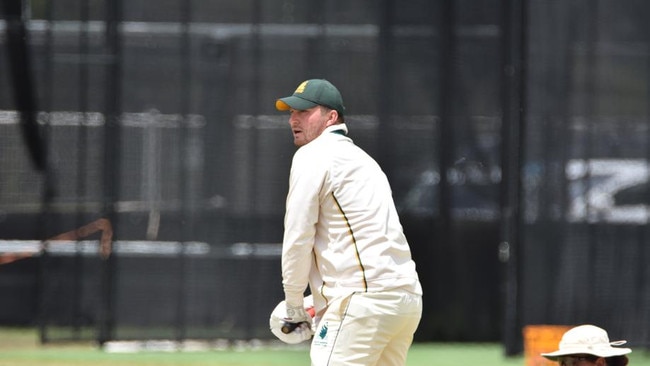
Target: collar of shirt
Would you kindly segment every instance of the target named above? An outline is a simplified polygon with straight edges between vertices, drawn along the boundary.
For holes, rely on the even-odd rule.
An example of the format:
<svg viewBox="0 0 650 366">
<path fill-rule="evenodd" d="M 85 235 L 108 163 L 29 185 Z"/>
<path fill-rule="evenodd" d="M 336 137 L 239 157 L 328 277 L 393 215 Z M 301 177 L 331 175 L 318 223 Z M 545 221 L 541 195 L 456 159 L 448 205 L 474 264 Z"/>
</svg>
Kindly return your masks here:
<svg viewBox="0 0 650 366">
<path fill-rule="evenodd" d="M 328 133 L 328 132 L 341 134 L 342 133 L 343 135 L 347 135 L 348 131 L 348 129 L 344 122 L 340 124 L 336 124 L 328 127 L 322 132 L 324 133 Z"/>
</svg>

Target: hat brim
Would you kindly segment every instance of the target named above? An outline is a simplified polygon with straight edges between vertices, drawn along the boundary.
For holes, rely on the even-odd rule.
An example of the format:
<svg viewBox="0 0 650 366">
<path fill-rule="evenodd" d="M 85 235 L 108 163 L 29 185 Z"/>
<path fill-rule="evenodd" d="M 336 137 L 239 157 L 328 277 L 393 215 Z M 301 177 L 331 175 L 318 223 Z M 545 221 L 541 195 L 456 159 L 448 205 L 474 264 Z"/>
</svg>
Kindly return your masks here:
<svg viewBox="0 0 650 366">
<path fill-rule="evenodd" d="M 556 361 L 558 357 L 565 356 L 580 354 L 587 354 L 605 358 L 610 357 L 619 356 L 631 353 L 633 351 L 628 348 L 616 348 L 612 347 L 608 348 L 601 348 L 601 349 L 589 347 L 578 347 L 564 350 L 560 350 L 548 353 L 543 353 L 540 355 L 552 361 Z"/>
<path fill-rule="evenodd" d="M 291 109 L 300 110 L 306 110 L 314 107 L 318 105 L 318 104 L 308 100 L 295 96 L 289 96 L 276 100 L 276 109 L 280 111 L 286 111 Z"/>
</svg>

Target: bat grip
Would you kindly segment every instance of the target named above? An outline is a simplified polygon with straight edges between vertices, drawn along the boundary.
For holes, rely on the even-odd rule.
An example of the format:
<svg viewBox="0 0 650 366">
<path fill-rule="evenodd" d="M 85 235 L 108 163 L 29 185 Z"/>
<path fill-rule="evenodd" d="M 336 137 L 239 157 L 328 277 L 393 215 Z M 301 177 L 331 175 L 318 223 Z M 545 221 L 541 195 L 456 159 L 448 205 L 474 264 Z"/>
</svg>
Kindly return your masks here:
<svg viewBox="0 0 650 366">
<path fill-rule="evenodd" d="M 284 322 L 283 326 L 281 328 L 282 333 L 287 334 L 291 333 L 292 332 L 303 323 L 310 324 L 307 322 Z M 312 306 L 307 309 L 306 310 L 309 315 L 313 318 L 315 315 L 315 310 L 313 306 Z"/>
<path fill-rule="evenodd" d="M 308 322 L 300 322 L 296 323 L 292 322 L 285 322 L 281 328 L 282 333 L 287 334 L 291 333 L 292 332 L 298 327 L 302 324 Z"/>
</svg>

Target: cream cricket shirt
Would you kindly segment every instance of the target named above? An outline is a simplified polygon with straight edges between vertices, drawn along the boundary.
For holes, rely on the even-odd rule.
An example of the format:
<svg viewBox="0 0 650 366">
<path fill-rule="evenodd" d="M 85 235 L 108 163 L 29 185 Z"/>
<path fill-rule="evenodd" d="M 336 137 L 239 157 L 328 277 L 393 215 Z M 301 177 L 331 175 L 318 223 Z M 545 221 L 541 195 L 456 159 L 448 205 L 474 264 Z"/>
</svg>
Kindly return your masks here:
<svg viewBox="0 0 650 366">
<path fill-rule="evenodd" d="M 340 124 L 329 127 L 317 138 L 297 150 L 292 161 L 289 190 L 286 202 L 285 227 L 283 242 L 282 264 L 283 286 L 287 303 L 294 306 L 302 305 L 305 287 L 310 286 L 317 313 L 321 310 L 334 298 L 347 295 L 353 292 L 384 291 L 400 289 L 418 294 L 422 292 L 410 250 L 397 214 L 388 180 L 376 162 L 345 135 L 347 126 Z"/>
</svg>

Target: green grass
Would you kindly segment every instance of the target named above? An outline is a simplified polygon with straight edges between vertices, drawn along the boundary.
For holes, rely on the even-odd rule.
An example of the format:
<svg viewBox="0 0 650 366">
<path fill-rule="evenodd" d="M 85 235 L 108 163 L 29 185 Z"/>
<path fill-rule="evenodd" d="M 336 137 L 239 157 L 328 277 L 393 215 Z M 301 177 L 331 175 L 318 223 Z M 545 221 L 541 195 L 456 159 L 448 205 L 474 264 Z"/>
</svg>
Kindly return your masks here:
<svg viewBox="0 0 650 366">
<path fill-rule="evenodd" d="M 307 346 L 294 348 L 282 347 L 231 347 L 221 350 L 174 352 L 155 352 L 151 351 L 132 353 L 111 353 L 103 351 L 95 344 L 74 343 L 41 345 L 38 341 L 38 335 L 35 329 L 9 328 L 0 328 L 0 366 L 116 366 L 175 365 L 266 366 L 280 365 L 285 366 L 310 365 Z M 501 344 L 418 343 L 413 345 L 409 353 L 408 366 L 458 366 L 471 365 L 492 366 L 525 365 L 524 357 L 504 357 Z M 634 352 L 631 358 L 630 366 L 650 366 L 650 356 L 644 352 Z"/>
</svg>

